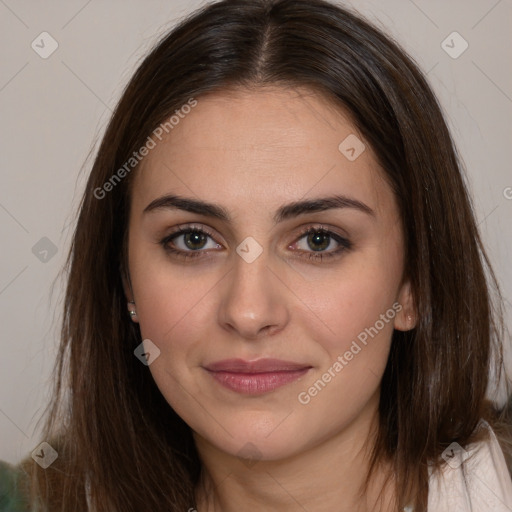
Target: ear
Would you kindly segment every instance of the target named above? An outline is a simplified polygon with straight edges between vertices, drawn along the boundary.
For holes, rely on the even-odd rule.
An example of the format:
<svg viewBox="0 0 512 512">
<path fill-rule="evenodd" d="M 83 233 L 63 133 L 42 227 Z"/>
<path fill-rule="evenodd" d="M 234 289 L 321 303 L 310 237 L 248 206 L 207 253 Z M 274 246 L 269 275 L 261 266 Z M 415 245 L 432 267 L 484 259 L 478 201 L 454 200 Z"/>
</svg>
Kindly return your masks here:
<svg viewBox="0 0 512 512">
<path fill-rule="evenodd" d="M 129 277 L 126 271 L 123 263 L 122 262 L 119 268 L 122 280 L 122 283 L 125 296 L 128 302 L 133 300 L 133 295 L 130 282 Z"/>
<path fill-rule="evenodd" d="M 401 305 L 401 309 L 397 313 L 394 320 L 394 328 L 401 331 L 407 331 L 416 327 L 417 321 L 417 313 L 412 294 L 409 280 L 406 280 L 401 287 L 396 301 Z"/>
<path fill-rule="evenodd" d="M 124 270 L 124 267 L 121 263 L 120 267 L 120 271 L 124 293 L 127 301 L 127 308 L 130 315 L 131 320 L 135 323 L 140 323 L 137 316 L 136 309 L 133 296 L 131 284 L 129 276 Z"/>
</svg>

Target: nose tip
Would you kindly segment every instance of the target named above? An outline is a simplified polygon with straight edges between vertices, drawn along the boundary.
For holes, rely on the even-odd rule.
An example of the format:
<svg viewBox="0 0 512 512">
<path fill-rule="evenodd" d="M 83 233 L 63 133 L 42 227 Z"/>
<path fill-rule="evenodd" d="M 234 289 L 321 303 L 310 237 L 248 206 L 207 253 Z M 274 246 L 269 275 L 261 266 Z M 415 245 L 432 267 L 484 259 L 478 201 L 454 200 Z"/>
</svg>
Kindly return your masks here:
<svg viewBox="0 0 512 512">
<path fill-rule="evenodd" d="M 219 311 L 219 322 L 224 328 L 236 333 L 243 338 L 255 340 L 263 335 L 272 335 L 283 329 L 288 320 L 288 312 L 278 282 L 269 268 L 263 255 L 263 248 L 253 237 L 247 237 L 237 248 L 240 258 L 235 262 L 233 271 L 224 289 Z"/>
</svg>

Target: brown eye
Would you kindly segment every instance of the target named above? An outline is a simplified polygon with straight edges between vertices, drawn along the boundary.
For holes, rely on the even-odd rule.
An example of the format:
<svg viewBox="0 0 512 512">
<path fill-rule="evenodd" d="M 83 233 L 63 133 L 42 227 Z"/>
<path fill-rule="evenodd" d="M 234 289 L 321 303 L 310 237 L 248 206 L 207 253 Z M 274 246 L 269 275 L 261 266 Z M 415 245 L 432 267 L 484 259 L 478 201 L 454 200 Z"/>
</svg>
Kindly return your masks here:
<svg viewBox="0 0 512 512">
<path fill-rule="evenodd" d="M 183 236 L 183 241 L 186 247 L 192 250 L 195 250 L 204 248 L 205 243 L 207 240 L 208 236 L 202 233 L 195 231 L 192 232 L 188 233 L 178 236 Z"/>
<path fill-rule="evenodd" d="M 330 246 L 331 239 L 330 235 L 322 232 L 317 232 L 315 233 L 311 233 L 307 235 L 307 242 L 310 248 L 311 248 L 315 251 L 318 251 L 326 249 Z"/>
<path fill-rule="evenodd" d="M 209 232 L 203 229 L 197 228 L 181 228 L 181 227 L 160 241 L 165 251 L 174 256 L 185 259 L 198 257 L 202 257 L 202 253 L 206 252 L 206 249 L 217 249 L 223 247 L 213 241 L 213 235 Z M 207 246 L 209 238 L 212 240 L 210 247 Z"/>
<path fill-rule="evenodd" d="M 334 257 L 338 256 L 342 253 L 352 248 L 351 242 L 338 234 L 324 228 L 318 228 L 310 227 L 304 231 L 298 240 L 294 245 L 298 246 L 299 252 L 304 252 L 309 259 L 320 259 Z M 301 245 L 300 241 L 305 239 L 305 243 Z M 330 248 L 332 250 L 326 250 Z"/>
</svg>

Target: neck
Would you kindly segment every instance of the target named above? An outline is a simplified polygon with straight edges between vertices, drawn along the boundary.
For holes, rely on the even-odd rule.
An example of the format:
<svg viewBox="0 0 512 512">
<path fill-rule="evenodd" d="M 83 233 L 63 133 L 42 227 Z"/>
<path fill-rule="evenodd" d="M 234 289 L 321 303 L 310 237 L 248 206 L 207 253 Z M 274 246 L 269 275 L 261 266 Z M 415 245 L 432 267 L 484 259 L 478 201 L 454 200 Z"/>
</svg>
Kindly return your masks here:
<svg viewBox="0 0 512 512">
<path fill-rule="evenodd" d="M 281 460 L 257 460 L 250 462 L 217 449 L 195 433 L 196 444 L 203 463 L 202 481 L 196 492 L 198 512 L 219 512 L 260 511 L 264 503 L 265 512 L 302 512 L 307 509 L 319 512 L 390 512 L 390 500 L 392 493 L 389 489 L 383 490 L 384 480 L 389 471 L 389 466 L 378 468 L 364 493 L 364 484 L 369 466 L 369 455 L 374 443 L 376 429 L 378 393 L 355 420 L 315 445 Z"/>
</svg>

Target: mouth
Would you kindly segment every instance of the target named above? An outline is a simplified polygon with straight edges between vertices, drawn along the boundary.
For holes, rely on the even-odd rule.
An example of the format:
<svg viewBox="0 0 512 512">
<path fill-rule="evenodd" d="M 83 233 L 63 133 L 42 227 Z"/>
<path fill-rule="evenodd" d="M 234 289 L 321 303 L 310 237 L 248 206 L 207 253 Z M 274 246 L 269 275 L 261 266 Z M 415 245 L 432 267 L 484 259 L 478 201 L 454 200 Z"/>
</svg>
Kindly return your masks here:
<svg viewBox="0 0 512 512">
<path fill-rule="evenodd" d="M 251 362 L 238 359 L 231 359 L 216 362 L 203 367 L 213 378 L 216 382 L 229 389 L 238 393 L 256 395 L 267 393 L 275 390 L 304 376 L 312 367 L 309 365 L 293 362 L 274 359 L 262 359 Z"/>
</svg>

